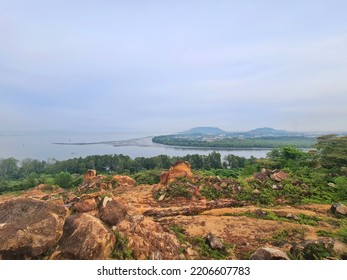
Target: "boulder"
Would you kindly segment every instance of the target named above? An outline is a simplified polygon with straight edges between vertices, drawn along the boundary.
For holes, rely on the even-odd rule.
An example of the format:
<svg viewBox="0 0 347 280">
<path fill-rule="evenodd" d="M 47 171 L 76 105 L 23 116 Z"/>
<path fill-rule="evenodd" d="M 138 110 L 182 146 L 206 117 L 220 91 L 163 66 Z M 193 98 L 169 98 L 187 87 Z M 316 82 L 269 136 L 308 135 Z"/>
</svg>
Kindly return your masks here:
<svg viewBox="0 0 347 280">
<path fill-rule="evenodd" d="M 289 259 L 288 255 L 284 252 L 277 248 L 264 247 L 258 249 L 251 255 L 250 259 L 253 260 L 289 260 Z"/>
<path fill-rule="evenodd" d="M 178 161 L 180 162 L 176 162 L 173 166 L 171 166 L 168 172 L 165 172 L 161 174 L 160 180 L 160 184 L 167 184 L 175 180 L 176 178 L 181 177 L 186 177 L 191 178 L 192 176 L 190 165 L 187 161 Z"/>
<path fill-rule="evenodd" d="M 128 176 L 122 175 L 116 175 L 112 177 L 114 178 L 112 179 L 116 180 L 119 185 L 124 186 L 128 186 L 135 187 L 136 185 L 136 181 L 132 178 Z"/>
<path fill-rule="evenodd" d="M 335 241 L 333 239 L 329 238 L 323 238 L 325 239 L 313 240 L 308 240 L 298 243 L 294 243 L 290 249 L 290 253 L 296 258 L 302 258 L 306 260 L 324 259 L 328 257 L 333 255 Z"/>
<path fill-rule="evenodd" d="M 84 175 L 84 181 L 86 181 L 91 180 L 95 178 L 97 173 L 96 174 L 96 170 L 92 169 L 89 169 Z"/>
<path fill-rule="evenodd" d="M 0 204 L 0 259 L 26 259 L 38 256 L 46 252 L 51 247 L 56 244 L 63 234 L 63 226 L 69 211 L 64 206 L 31 198 L 15 198 Z"/>
<path fill-rule="evenodd" d="M 126 207 L 121 203 L 113 199 L 106 196 L 103 200 L 102 204 L 99 209 L 99 217 L 102 221 L 111 226 L 114 226 L 121 222 L 126 216 L 127 212 Z"/>
<path fill-rule="evenodd" d="M 272 179 L 278 182 L 280 182 L 287 178 L 288 177 L 288 173 L 286 173 L 282 171 L 277 171 L 279 172 L 275 172 L 270 176 L 271 178 Z"/>
<path fill-rule="evenodd" d="M 268 178 L 269 177 L 265 174 L 261 173 L 254 173 L 253 177 L 260 182 L 265 182 Z"/>
<path fill-rule="evenodd" d="M 154 259 L 169 260 L 176 260 L 181 259 L 180 252 L 180 244 L 175 235 L 167 232 L 159 223 L 155 222 L 150 218 L 139 215 L 135 215 L 123 220 L 120 224 L 117 225 L 116 229 L 128 238 L 128 246 L 133 252 L 133 257 L 138 260 Z"/>
<path fill-rule="evenodd" d="M 216 236 L 210 232 L 209 232 L 207 236 L 206 235 L 206 240 L 207 240 L 209 245 L 212 249 L 223 250 L 225 249 L 225 247 L 222 241 Z"/>
<path fill-rule="evenodd" d="M 331 207 L 331 212 L 334 214 L 347 215 L 347 206 L 343 205 L 345 204 L 339 203 L 334 203 Z"/>
<path fill-rule="evenodd" d="M 286 216 L 287 219 L 291 219 L 296 221 L 300 221 L 300 218 L 294 214 L 290 213 L 289 212 Z"/>
<path fill-rule="evenodd" d="M 68 218 L 64 226 L 64 233 L 58 244 L 56 251 L 51 255 L 50 259 L 54 259 L 59 260 L 59 259 L 82 260 L 104 260 L 109 258 L 115 245 L 115 237 L 112 231 L 104 225 L 102 221 L 86 213 L 80 213 L 82 214 L 77 214 Z"/>
<path fill-rule="evenodd" d="M 335 255 L 337 255 L 340 259 L 347 260 L 347 246 L 346 244 L 339 241 L 335 240 L 333 248 Z"/>
<path fill-rule="evenodd" d="M 95 199 L 92 198 L 88 199 L 82 200 L 76 203 L 75 203 L 73 208 L 78 212 L 80 213 L 92 211 L 96 209 L 97 207 L 97 205 Z"/>
</svg>

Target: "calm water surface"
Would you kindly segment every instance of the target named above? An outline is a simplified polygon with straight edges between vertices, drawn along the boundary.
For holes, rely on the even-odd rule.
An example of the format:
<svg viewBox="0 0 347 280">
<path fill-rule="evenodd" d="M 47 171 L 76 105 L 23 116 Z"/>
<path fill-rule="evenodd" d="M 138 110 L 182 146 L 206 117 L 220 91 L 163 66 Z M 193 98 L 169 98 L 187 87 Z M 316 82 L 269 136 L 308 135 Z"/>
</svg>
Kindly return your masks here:
<svg viewBox="0 0 347 280">
<path fill-rule="evenodd" d="M 150 157 L 162 154 L 170 156 L 183 156 L 187 154 L 195 154 L 206 155 L 214 151 L 221 153 L 222 157 L 229 154 L 232 154 L 248 158 L 252 156 L 259 158 L 264 157 L 271 150 L 267 149 L 229 150 L 189 148 L 180 148 L 170 147 L 162 145 L 152 144 L 149 138 L 150 134 L 140 133 L 90 133 L 86 132 L 82 133 L 76 132 L 0 132 L 0 158 L 4 158 L 13 157 L 20 160 L 25 158 L 29 158 L 43 160 L 53 159 L 62 160 L 78 157 L 84 157 L 90 155 L 117 154 L 122 154 L 127 155 L 133 158 L 138 157 Z M 97 143 L 99 144 L 71 145 L 75 143 Z M 53 143 L 65 143 L 69 145 L 59 145 Z M 131 139 L 140 139 L 135 141 L 123 141 Z M 109 142 L 107 143 L 100 143 L 101 142 Z"/>
</svg>

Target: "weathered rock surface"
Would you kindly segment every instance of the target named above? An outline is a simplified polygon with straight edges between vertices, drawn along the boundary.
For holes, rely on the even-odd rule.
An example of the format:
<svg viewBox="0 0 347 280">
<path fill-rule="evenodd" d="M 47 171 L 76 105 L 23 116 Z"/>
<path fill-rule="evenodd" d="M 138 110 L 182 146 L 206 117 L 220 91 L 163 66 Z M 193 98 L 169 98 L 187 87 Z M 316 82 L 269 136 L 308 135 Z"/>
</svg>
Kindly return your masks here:
<svg viewBox="0 0 347 280">
<path fill-rule="evenodd" d="M 343 205 L 345 204 L 339 203 L 334 203 L 331 207 L 331 212 L 334 214 L 347 215 L 347 206 Z"/>
<path fill-rule="evenodd" d="M 274 181 L 280 182 L 287 178 L 288 177 L 288 173 L 286 173 L 282 171 L 277 171 L 279 172 L 274 172 L 271 176 L 270 174 L 271 179 L 276 180 Z"/>
<path fill-rule="evenodd" d="M 126 217 L 127 211 L 124 205 L 121 203 L 113 199 L 106 196 L 103 200 L 101 205 L 99 209 L 99 217 L 102 221 L 111 226 L 115 226 L 119 223 Z"/>
<path fill-rule="evenodd" d="M 74 207 L 73 207 L 76 211 L 81 213 L 86 212 L 92 211 L 96 209 L 97 207 L 97 205 L 95 199 L 91 198 L 83 200 L 82 200 L 74 204 Z"/>
<path fill-rule="evenodd" d="M 68 214 L 67 209 L 63 206 L 31 198 L 18 198 L 6 201 L 0 205 L 0 259 L 24 259 L 38 256 L 44 253 L 58 241 L 63 234 L 63 227 L 65 219 Z"/>
<path fill-rule="evenodd" d="M 250 259 L 253 260 L 289 260 L 289 258 L 287 254 L 279 249 L 275 248 L 265 247 L 257 249 L 251 256 Z"/>
<path fill-rule="evenodd" d="M 136 181 L 132 178 L 128 176 L 120 175 L 117 175 L 113 176 L 113 179 L 116 180 L 119 185 L 127 187 L 127 186 L 131 186 L 135 187 L 136 185 Z"/>
<path fill-rule="evenodd" d="M 175 235 L 169 233 L 165 231 L 160 224 L 147 217 L 141 215 L 137 215 L 121 222 L 116 228 L 127 237 L 129 241 L 128 245 L 133 250 L 134 258 L 139 260 L 154 259 L 158 260 L 160 259 L 167 260 L 180 259 L 180 253 L 179 251 L 180 245 Z"/>
<path fill-rule="evenodd" d="M 92 169 L 88 170 L 84 175 L 84 181 L 86 181 L 91 180 L 95 178 L 97 173 L 96 174 L 96 170 Z"/>
<path fill-rule="evenodd" d="M 169 171 L 168 172 L 164 172 L 161 176 L 160 179 L 160 183 L 163 184 L 167 184 L 175 180 L 175 178 L 182 177 L 186 177 L 191 178 L 192 176 L 191 168 L 189 163 L 185 161 L 180 161 L 176 163 L 169 169 Z"/>
<path fill-rule="evenodd" d="M 61 259 L 94 260 L 101 260 L 110 258 L 111 253 L 114 247 L 116 239 L 112 231 L 108 228 L 98 219 L 85 213 L 77 214 L 68 218 L 64 226 L 64 233 L 58 244 L 56 251 L 51 255 L 50 259 Z"/>
<path fill-rule="evenodd" d="M 240 206 L 242 205 L 240 202 L 233 199 L 219 199 L 217 200 L 210 201 L 203 203 L 195 203 L 197 204 L 191 203 L 190 205 L 186 206 L 169 207 L 163 208 L 152 208 L 148 210 L 143 213 L 145 216 L 149 216 L 158 217 L 158 218 L 172 216 L 185 215 L 189 216 L 198 214 L 204 211 L 211 209 Z"/>
<path fill-rule="evenodd" d="M 334 249 L 334 245 L 335 241 L 333 239 L 329 238 L 323 238 L 325 239 L 315 240 L 306 240 L 302 242 L 298 243 L 294 243 L 292 247 L 290 248 L 290 252 L 293 256 L 310 260 L 319 259 L 326 257 L 333 254 Z"/>
<path fill-rule="evenodd" d="M 225 249 L 225 246 L 221 240 L 216 236 L 210 232 L 209 232 L 207 236 L 206 237 L 207 240 L 209 245 L 212 249 L 223 250 Z"/>
</svg>

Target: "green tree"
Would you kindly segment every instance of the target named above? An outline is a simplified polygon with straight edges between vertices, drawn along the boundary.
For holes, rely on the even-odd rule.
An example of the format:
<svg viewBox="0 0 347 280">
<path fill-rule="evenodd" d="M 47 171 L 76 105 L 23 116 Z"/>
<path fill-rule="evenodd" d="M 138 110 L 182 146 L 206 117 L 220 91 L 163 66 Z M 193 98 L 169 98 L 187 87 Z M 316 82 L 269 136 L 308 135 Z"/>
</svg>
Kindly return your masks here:
<svg viewBox="0 0 347 280">
<path fill-rule="evenodd" d="M 18 160 L 14 159 L 16 158 L 10 157 L 12 158 L 2 159 L 0 161 L 0 178 L 5 179 L 18 179 L 19 177 L 19 173 Z"/>
<path fill-rule="evenodd" d="M 333 168 L 340 171 L 346 172 L 345 168 L 347 167 L 347 136 L 342 136 L 338 137 L 337 135 L 332 134 L 318 137 L 317 142 L 315 146 L 319 153 L 319 160 L 322 166 L 329 169 Z"/>
<path fill-rule="evenodd" d="M 70 188 L 72 183 L 72 181 L 73 179 L 71 174 L 66 172 L 61 172 L 57 174 L 56 174 L 54 179 L 54 183 L 57 185 L 58 185 L 63 188 Z"/>
</svg>

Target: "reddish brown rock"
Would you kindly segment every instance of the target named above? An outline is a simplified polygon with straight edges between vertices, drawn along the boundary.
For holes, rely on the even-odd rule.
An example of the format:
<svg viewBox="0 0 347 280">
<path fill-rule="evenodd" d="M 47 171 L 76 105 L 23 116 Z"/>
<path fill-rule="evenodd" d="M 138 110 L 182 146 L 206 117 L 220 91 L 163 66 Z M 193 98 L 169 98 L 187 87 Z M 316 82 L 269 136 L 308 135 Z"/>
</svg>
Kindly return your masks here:
<svg viewBox="0 0 347 280">
<path fill-rule="evenodd" d="M 111 226 L 115 226 L 119 223 L 126 217 L 127 211 L 124 205 L 121 203 L 113 199 L 106 196 L 103 200 L 102 204 L 99 209 L 99 217 L 102 221 Z"/>
<path fill-rule="evenodd" d="M 68 217 L 64 226 L 64 233 L 58 244 L 56 251 L 51 255 L 51 259 L 99 260 L 109 259 L 115 244 L 116 239 L 112 231 L 108 228 L 98 219 L 85 213 L 83 213 Z"/>
<path fill-rule="evenodd" d="M 170 171 L 166 172 L 165 171 L 162 175 L 161 173 L 160 182 L 162 184 L 167 184 L 175 180 L 175 178 L 182 177 L 186 177 L 191 178 L 192 176 L 190 165 L 187 161 L 180 161 L 176 163 L 168 170 Z"/>
<path fill-rule="evenodd" d="M 135 187 L 136 185 L 136 181 L 132 178 L 128 176 L 120 175 L 116 175 L 112 177 L 114 178 L 112 179 L 116 180 L 119 185 L 124 186 L 131 186 Z"/>
<path fill-rule="evenodd" d="M 26 259 L 38 256 L 47 251 L 51 246 L 55 245 L 63 234 L 63 227 L 65 219 L 68 214 L 67 208 L 63 206 L 52 203 L 30 198 L 15 198 L 0 204 L 0 259 Z"/>
<path fill-rule="evenodd" d="M 288 177 L 288 173 L 286 173 L 282 171 L 277 171 L 279 172 L 275 172 L 270 176 L 271 178 L 272 179 L 278 182 L 280 182 L 284 180 Z"/>
<path fill-rule="evenodd" d="M 96 170 L 92 169 L 88 170 L 84 175 L 84 181 L 86 181 L 94 179 L 96 176 Z"/>
<path fill-rule="evenodd" d="M 97 207 L 97 203 L 96 205 L 95 199 L 91 198 L 89 199 L 87 199 L 79 201 L 80 202 L 75 203 L 73 208 L 78 212 L 82 213 L 84 212 L 88 212 L 96 209 Z"/>
<path fill-rule="evenodd" d="M 129 248 L 133 250 L 134 258 L 139 260 L 154 259 L 159 260 L 157 259 L 169 260 L 180 259 L 180 250 L 179 252 L 180 245 L 175 235 L 165 232 L 161 225 L 155 222 L 151 219 L 147 217 L 143 217 L 142 215 L 138 215 L 122 221 L 117 227 L 118 230 L 127 237 L 129 242 L 128 244 Z"/>
</svg>

